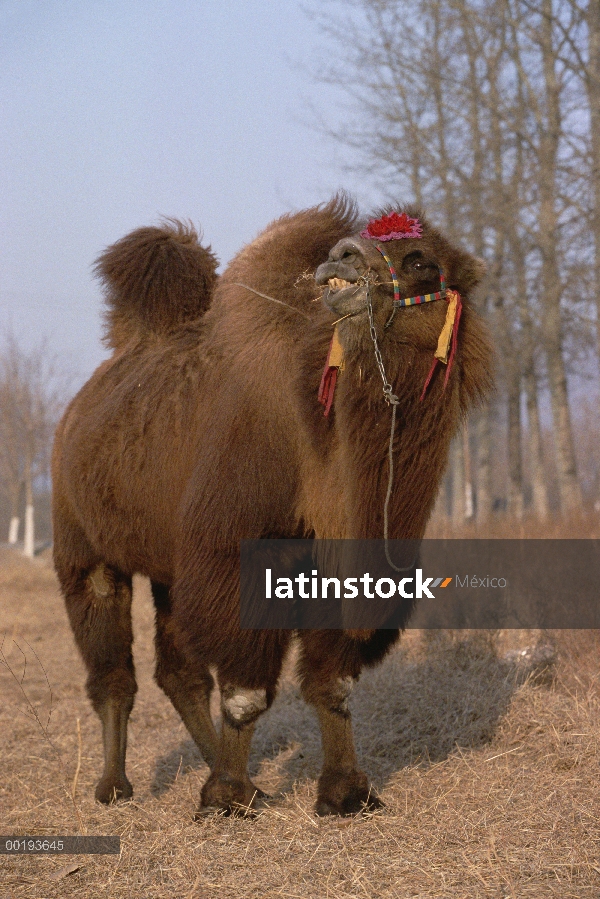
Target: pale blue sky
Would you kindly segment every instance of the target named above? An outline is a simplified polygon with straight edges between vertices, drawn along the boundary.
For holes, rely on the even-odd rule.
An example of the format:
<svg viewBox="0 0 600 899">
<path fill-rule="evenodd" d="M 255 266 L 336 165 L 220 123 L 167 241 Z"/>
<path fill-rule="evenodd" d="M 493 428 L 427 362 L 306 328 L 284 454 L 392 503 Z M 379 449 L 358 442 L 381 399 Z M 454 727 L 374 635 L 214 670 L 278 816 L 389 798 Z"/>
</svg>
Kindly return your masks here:
<svg viewBox="0 0 600 899">
<path fill-rule="evenodd" d="M 0 0 L 0 169 L 1 175 L 0 314 L 27 346 L 43 336 L 84 379 L 105 355 L 100 342 L 100 290 L 91 277 L 91 264 L 104 247 L 139 225 L 156 223 L 162 214 L 193 220 L 224 263 L 276 215 L 324 200 L 339 187 L 357 187 L 343 171 L 344 151 L 307 126 L 311 103 L 325 116 L 339 114 L 339 94 L 316 84 L 309 71 L 316 63 L 321 35 L 295 0 L 84 0 Z"/>
</svg>

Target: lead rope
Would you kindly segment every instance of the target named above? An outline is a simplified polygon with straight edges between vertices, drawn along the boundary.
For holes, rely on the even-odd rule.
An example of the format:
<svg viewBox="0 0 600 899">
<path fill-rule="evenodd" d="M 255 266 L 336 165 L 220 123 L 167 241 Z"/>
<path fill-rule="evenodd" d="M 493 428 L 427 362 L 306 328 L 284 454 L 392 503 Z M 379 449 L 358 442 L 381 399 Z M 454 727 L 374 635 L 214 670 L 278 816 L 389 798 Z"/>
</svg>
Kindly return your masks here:
<svg viewBox="0 0 600 899">
<path fill-rule="evenodd" d="M 388 483 L 383 512 L 384 524 L 384 549 L 387 562 L 396 572 L 404 573 L 413 569 L 414 563 L 407 567 L 401 568 L 395 565 L 390 556 L 389 549 L 389 532 L 388 509 L 392 492 L 394 471 L 393 464 L 393 443 L 395 434 L 396 416 L 396 408 L 399 404 L 399 400 L 392 390 L 392 386 L 387 379 L 383 361 L 379 346 L 375 327 L 370 290 L 370 283 L 367 279 L 367 309 L 370 333 L 373 343 L 376 362 L 379 369 L 383 384 L 383 393 L 385 401 L 392 407 L 391 429 L 390 433 L 388 455 L 389 470 L 388 477 Z"/>
<path fill-rule="evenodd" d="M 309 321 L 311 320 L 310 317 L 300 310 L 285 302 L 265 294 L 241 282 L 232 282 L 233 285 L 243 288 L 262 298 L 266 299 L 272 302 L 285 307 L 296 313 Z"/>
</svg>

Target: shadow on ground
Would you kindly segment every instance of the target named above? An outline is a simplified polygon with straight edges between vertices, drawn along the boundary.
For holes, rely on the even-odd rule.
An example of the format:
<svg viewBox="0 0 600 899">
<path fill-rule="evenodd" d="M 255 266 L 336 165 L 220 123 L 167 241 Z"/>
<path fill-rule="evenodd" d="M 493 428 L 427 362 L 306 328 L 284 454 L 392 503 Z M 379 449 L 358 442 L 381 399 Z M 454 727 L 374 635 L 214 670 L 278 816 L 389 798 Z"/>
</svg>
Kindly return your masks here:
<svg viewBox="0 0 600 899">
<path fill-rule="evenodd" d="M 401 649 L 393 653 L 375 670 L 364 672 L 352 698 L 353 721 L 359 760 L 379 790 L 383 790 L 391 776 L 400 770 L 416 765 L 428 767 L 449 757 L 452 753 L 476 748 L 491 742 L 518 686 L 528 674 L 514 662 L 498 657 L 493 635 L 484 632 L 466 636 L 458 632 L 431 632 L 421 641 L 417 652 Z M 280 796 L 285 795 L 296 781 L 318 778 L 321 762 L 320 738 L 314 714 L 301 699 L 297 685 L 288 679 L 282 684 L 273 707 L 258 722 L 250 760 L 250 774 L 263 789 Z M 160 796 L 173 784 L 180 772 L 204 766 L 200 754 L 191 740 L 185 740 L 177 748 L 157 761 L 152 788 L 153 795 Z"/>
</svg>

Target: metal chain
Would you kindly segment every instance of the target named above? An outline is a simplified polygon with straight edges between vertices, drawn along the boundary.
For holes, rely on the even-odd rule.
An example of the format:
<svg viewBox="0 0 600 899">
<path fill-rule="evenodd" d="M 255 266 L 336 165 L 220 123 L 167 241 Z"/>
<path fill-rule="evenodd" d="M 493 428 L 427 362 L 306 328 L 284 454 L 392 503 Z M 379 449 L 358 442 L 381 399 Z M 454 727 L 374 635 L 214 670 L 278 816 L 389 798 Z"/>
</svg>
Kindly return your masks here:
<svg viewBox="0 0 600 899">
<path fill-rule="evenodd" d="M 396 408 L 399 404 L 399 398 L 393 393 L 393 389 L 387 378 L 377 336 L 374 320 L 369 281 L 367 281 L 367 310 L 369 323 L 370 335 L 373 342 L 376 362 L 379 369 L 383 384 L 383 394 L 387 403 L 392 406 L 392 415 L 388 454 L 389 471 L 388 478 L 388 485 L 384 505 L 383 515 L 384 521 L 384 548 L 386 559 L 391 568 L 400 573 L 404 573 L 411 570 L 414 566 L 414 562 L 407 567 L 401 568 L 395 565 L 390 556 L 389 549 L 389 527 L 388 508 L 392 492 L 394 471 L 393 466 L 393 444 L 395 432 L 396 416 Z"/>
<path fill-rule="evenodd" d="M 367 310 L 369 323 L 370 335 L 373 342 L 376 362 L 379 369 L 383 384 L 383 391 L 384 397 L 387 403 L 393 406 L 397 405 L 399 401 L 392 391 L 392 385 L 388 382 L 381 353 L 379 347 L 377 335 L 375 327 L 370 288 L 370 282 L 367 280 Z"/>
</svg>

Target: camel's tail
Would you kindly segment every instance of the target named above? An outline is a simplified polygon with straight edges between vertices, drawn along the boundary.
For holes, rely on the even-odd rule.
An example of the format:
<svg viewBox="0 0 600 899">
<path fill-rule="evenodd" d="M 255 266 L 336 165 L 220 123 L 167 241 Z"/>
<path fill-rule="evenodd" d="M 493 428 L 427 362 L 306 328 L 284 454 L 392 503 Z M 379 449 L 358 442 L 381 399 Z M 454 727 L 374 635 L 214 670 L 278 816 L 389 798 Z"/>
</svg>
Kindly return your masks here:
<svg viewBox="0 0 600 899">
<path fill-rule="evenodd" d="M 137 229 L 108 248 L 96 261 L 95 272 L 103 282 L 107 306 L 105 343 L 117 350 L 133 337 L 149 333 L 165 333 L 182 323 L 199 318 L 209 307 L 217 278 L 216 271 L 218 262 L 210 248 L 201 246 L 196 232 L 193 227 L 174 220 L 166 220 L 161 227 L 148 227 Z"/>
</svg>

